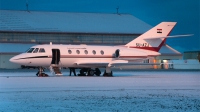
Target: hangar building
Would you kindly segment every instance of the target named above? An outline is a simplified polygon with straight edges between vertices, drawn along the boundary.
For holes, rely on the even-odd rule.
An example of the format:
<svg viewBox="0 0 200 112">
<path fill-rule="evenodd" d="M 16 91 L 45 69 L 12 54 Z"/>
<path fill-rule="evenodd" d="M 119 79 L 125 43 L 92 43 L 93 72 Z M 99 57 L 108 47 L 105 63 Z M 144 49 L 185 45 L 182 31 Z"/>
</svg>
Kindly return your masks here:
<svg viewBox="0 0 200 112">
<path fill-rule="evenodd" d="M 128 14 L 119 14 L 85 13 L 58 12 L 50 12 L 28 11 L 4 10 L 0 10 L 0 68 L 19 68 L 19 65 L 14 65 L 8 61 L 11 57 L 25 51 L 27 49 L 33 45 L 38 44 L 43 44 L 51 42 L 57 44 L 85 44 L 90 45 L 88 44 L 103 45 L 124 45 L 148 30 L 152 27 L 146 23 L 140 20 L 132 15 Z"/>
<path fill-rule="evenodd" d="M 58 12 L 52 12 L 18 11 L 4 10 L 0 10 L 0 42 L 14 42 L 37 43 L 47 43 L 51 42 L 55 43 L 74 44 L 124 44 L 128 42 L 151 28 L 151 26 L 133 16 L 129 14 L 112 14 L 90 13 L 80 13 Z"/>
</svg>

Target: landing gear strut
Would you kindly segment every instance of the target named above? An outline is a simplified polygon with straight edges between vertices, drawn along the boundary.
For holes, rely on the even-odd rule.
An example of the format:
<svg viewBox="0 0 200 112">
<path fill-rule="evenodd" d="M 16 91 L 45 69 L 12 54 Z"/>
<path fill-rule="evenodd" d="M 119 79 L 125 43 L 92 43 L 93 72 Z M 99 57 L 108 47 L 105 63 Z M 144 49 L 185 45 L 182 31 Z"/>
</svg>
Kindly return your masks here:
<svg viewBox="0 0 200 112">
<path fill-rule="evenodd" d="M 44 73 L 44 68 L 42 67 L 38 67 L 38 73 L 37 71 L 36 76 L 41 77 L 48 77 L 48 75 Z"/>
<path fill-rule="evenodd" d="M 113 75 L 112 70 L 110 73 L 106 73 L 106 69 L 103 75 L 103 76 L 108 77 L 112 77 Z"/>
<path fill-rule="evenodd" d="M 103 76 L 112 77 L 113 75 L 113 74 L 110 67 L 106 67 L 106 69 L 103 75 Z"/>
</svg>

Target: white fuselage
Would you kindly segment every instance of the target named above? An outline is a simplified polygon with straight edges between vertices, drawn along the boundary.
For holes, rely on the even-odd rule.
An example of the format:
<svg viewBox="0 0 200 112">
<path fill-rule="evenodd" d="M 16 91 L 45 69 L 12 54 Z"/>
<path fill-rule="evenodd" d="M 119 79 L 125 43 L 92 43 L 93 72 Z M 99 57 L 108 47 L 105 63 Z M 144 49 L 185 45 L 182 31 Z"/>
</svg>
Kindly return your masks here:
<svg viewBox="0 0 200 112">
<path fill-rule="evenodd" d="M 155 52 L 148 54 L 145 50 L 133 48 L 128 48 L 124 46 L 98 46 L 78 45 L 37 45 L 30 48 L 32 48 L 45 49 L 45 52 L 39 52 L 39 51 L 34 53 L 34 50 L 30 53 L 25 52 L 10 59 L 11 62 L 17 63 L 22 65 L 31 66 L 36 66 L 49 67 L 51 64 L 56 64 L 61 67 L 105 67 L 105 65 L 97 64 L 100 63 L 109 63 L 116 60 L 140 61 L 141 61 L 148 58 L 150 54 L 151 55 L 159 55 L 159 53 Z M 92 64 L 91 66 L 87 65 L 79 65 L 79 63 L 85 63 L 91 62 L 93 63 L 97 63 L 96 65 Z M 55 49 L 57 50 L 53 55 L 53 50 L 51 49 Z M 116 53 L 118 49 L 119 53 Z M 55 60 L 59 62 L 55 63 Z"/>
</svg>

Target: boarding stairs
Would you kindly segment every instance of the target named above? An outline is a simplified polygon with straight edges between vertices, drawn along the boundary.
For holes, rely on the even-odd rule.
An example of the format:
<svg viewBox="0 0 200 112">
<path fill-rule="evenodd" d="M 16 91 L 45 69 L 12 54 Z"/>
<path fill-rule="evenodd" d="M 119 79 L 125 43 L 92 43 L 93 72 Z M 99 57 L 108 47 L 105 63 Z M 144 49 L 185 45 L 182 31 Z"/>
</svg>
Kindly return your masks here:
<svg viewBox="0 0 200 112">
<path fill-rule="evenodd" d="M 50 67 L 50 70 L 53 76 L 54 75 L 58 76 L 62 75 L 61 70 L 61 69 L 58 65 L 54 64 L 53 63 Z"/>
</svg>

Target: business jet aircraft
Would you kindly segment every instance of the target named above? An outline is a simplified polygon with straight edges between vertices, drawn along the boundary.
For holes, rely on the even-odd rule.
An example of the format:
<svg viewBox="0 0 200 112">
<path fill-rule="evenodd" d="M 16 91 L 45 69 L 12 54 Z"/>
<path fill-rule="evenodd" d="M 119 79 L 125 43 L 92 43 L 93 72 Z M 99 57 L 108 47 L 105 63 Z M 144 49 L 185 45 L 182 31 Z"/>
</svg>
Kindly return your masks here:
<svg viewBox="0 0 200 112">
<path fill-rule="evenodd" d="M 166 38 L 174 37 L 178 37 L 182 35 L 174 36 L 168 36 L 171 31 L 177 22 L 162 22 L 145 33 L 130 42 L 125 45 L 119 46 L 114 46 L 80 45 L 58 45 L 54 44 L 44 45 L 37 45 L 30 48 L 27 52 L 17 55 L 10 59 L 11 62 L 23 65 L 30 66 L 36 66 L 40 68 L 39 77 L 42 73 L 41 71 L 42 67 L 50 67 L 50 70 L 54 72 L 54 74 L 58 75 L 62 75 L 59 68 L 63 67 L 67 67 L 76 69 L 77 68 L 81 69 L 80 71 L 80 75 L 86 75 L 90 76 L 95 75 L 99 76 L 101 73 L 99 68 L 105 68 L 105 72 L 104 72 L 103 76 L 112 76 L 113 74 L 111 68 L 118 65 L 122 66 L 125 65 L 144 64 L 143 61 L 153 57 L 161 55 L 159 52 L 160 49 L 166 41 Z"/>
</svg>

